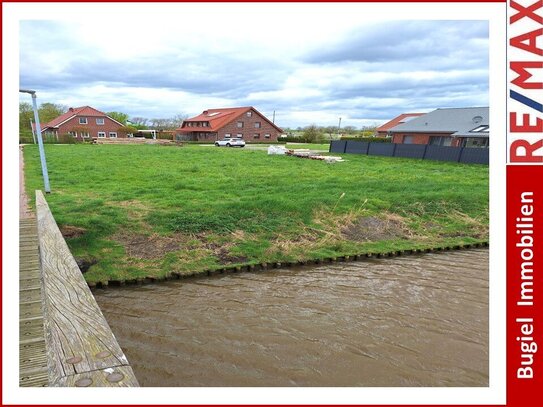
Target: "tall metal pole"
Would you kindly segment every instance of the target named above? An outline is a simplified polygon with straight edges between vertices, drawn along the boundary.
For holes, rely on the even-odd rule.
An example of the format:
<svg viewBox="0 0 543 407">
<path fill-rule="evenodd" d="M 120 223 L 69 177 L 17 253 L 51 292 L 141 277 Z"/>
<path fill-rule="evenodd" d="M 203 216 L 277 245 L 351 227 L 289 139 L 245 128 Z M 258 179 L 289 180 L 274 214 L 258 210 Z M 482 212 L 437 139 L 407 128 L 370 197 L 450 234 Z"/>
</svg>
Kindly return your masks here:
<svg viewBox="0 0 543 407">
<path fill-rule="evenodd" d="M 342 118 L 340 116 L 339 120 L 338 129 L 338 136 L 340 135 L 340 131 L 341 123 Z"/>
<path fill-rule="evenodd" d="M 34 129 L 32 125 L 33 124 L 32 119 L 30 119 L 30 123 L 32 135 L 34 144 L 36 144 L 36 140 L 35 133 Z"/>
<path fill-rule="evenodd" d="M 32 90 L 19 89 L 19 91 L 23 93 L 27 93 L 31 94 L 32 98 L 33 105 L 34 117 L 36 125 L 36 136 L 38 140 L 39 151 L 43 177 L 44 183 L 44 187 L 46 194 L 51 192 L 46 161 L 44 149 L 40 123 L 38 113 L 36 98 L 36 92 Z"/>
</svg>

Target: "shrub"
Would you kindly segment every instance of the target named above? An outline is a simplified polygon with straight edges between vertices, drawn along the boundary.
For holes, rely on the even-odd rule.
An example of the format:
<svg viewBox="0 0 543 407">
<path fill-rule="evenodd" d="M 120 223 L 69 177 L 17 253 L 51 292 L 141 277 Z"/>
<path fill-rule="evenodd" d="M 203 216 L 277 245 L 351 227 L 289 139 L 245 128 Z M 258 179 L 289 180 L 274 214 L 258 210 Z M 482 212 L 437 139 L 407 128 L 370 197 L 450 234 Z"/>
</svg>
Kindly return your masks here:
<svg viewBox="0 0 543 407">
<path fill-rule="evenodd" d="M 339 140 L 346 141 L 344 140 L 351 141 L 359 141 L 368 142 L 387 143 L 391 143 L 392 139 L 390 138 L 367 137 L 366 137 L 341 137 L 341 139 Z"/>
<path fill-rule="evenodd" d="M 20 131 L 19 138 L 19 143 L 22 144 L 32 144 L 34 143 L 34 139 L 30 130 L 22 130 L 24 131 Z"/>
<path fill-rule="evenodd" d="M 311 125 L 306 127 L 303 132 L 302 138 L 305 142 L 310 143 L 317 143 L 323 140 L 324 140 L 324 136 L 320 129 L 314 124 Z"/>
<path fill-rule="evenodd" d="M 58 138 L 58 143 L 63 144 L 75 144 L 81 141 L 69 134 L 60 134 Z"/>
</svg>

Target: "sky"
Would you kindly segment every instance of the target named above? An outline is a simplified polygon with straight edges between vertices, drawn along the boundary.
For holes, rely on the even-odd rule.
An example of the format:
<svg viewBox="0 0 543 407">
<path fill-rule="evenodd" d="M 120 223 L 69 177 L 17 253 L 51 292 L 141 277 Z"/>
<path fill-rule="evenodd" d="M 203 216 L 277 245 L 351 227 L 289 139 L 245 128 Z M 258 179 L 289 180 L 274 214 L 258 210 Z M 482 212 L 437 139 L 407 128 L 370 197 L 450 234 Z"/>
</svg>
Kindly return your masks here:
<svg viewBox="0 0 543 407">
<path fill-rule="evenodd" d="M 128 28 L 120 17 L 117 24 L 102 24 L 93 18 L 72 22 L 64 20 L 20 21 L 19 72 L 20 86 L 37 90 L 39 101 L 56 103 L 71 107 L 89 105 L 103 111 L 121 111 L 132 117 L 166 118 L 178 115 L 194 116 L 209 108 L 252 106 L 270 118 L 276 111 L 276 125 L 293 128 L 311 125 L 337 125 L 358 127 L 379 125 L 404 112 L 427 112 L 437 108 L 489 106 L 488 21 L 427 20 L 365 21 L 353 17 L 339 23 L 317 21 L 311 26 L 298 27 L 287 16 L 268 30 L 263 18 L 250 18 L 239 21 L 195 13 L 175 24 L 135 23 Z"/>
</svg>

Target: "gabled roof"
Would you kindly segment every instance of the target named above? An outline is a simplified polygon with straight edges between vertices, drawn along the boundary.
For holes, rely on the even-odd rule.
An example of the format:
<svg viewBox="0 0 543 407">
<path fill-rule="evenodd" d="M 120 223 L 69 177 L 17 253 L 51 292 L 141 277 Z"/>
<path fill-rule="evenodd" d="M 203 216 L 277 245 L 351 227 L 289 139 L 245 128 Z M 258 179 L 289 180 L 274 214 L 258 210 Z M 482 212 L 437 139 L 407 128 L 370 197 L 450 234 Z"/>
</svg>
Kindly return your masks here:
<svg viewBox="0 0 543 407">
<path fill-rule="evenodd" d="M 43 130 L 47 128 L 55 128 L 59 126 L 63 123 L 77 116 L 90 117 L 107 117 L 122 126 L 123 124 L 113 119 L 102 112 L 89 106 L 85 106 L 81 107 L 75 108 L 70 108 L 67 112 L 61 115 L 47 123 L 43 125 Z"/>
<path fill-rule="evenodd" d="M 446 108 L 438 109 L 411 120 L 406 123 L 400 124 L 389 130 L 393 133 L 402 132 L 433 133 L 450 133 L 454 136 L 469 137 L 488 137 L 489 133 L 489 107 L 471 107 L 469 108 Z"/>
<path fill-rule="evenodd" d="M 380 126 L 375 130 L 378 132 L 384 132 L 398 125 L 409 121 L 416 117 L 418 117 L 424 115 L 424 113 L 403 113 L 388 122 L 387 122 Z"/>
<path fill-rule="evenodd" d="M 193 128 L 195 127 L 187 127 L 186 124 L 190 122 L 209 122 L 209 127 L 199 127 L 200 131 L 213 132 L 217 132 L 219 129 L 237 119 L 247 112 L 252 110 L 258 114 L 271 125 L 276 128 L 280 133 L 282 130 L 270 121 L 253 107 L 249 106 L 250 107 L 221 108 L 204 110 L 200 115 L 184 120 L 182 127 L 178 128 L 177 131 L 182 132 L 189 132 L 198 131 Z"/>
</svg>

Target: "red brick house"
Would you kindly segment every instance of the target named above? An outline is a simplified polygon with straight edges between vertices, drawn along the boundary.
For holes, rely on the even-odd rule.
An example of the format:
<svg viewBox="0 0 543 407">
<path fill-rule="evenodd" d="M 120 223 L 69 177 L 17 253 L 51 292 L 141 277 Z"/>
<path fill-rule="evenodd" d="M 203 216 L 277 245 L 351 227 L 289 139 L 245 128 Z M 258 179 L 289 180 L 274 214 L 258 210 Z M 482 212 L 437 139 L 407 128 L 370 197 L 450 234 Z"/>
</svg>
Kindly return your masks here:
<svg viewBox="0 0 543 407">
<path fill-rule="evenodd" d="M 411 120 L 416 117 L 422 116 L 425 113 L 404 113 L 378 127 L 376 130 L 376 137 L 390 137 L 389 130 L 392 128 L 400 124 L 405 123 Z"/>
<path fill-rule="evenodd" d="M 188 119 L 183 122 L 181 127 L 176 130 L 176 139 L 190 141 L 207 141 L 211 142 L 228 137 L 236 137 L 244 139 L 247 143 L 254 142 L 260 142 L 277 141 L 278 137 L 282 134 L 282 129 L 278 127 L 253 107 L 238 107 L 236 108 L 231 108 L 209 109 L 204 111 L 199 115 Z"/>
<path fill-rule="evenodd" d="M 65 113 L 45 124 L 42 124 L 42 132 L 44 136 L 56 136 L 68 134 L 79 139 L 111 138 L 126 137 L 126 135 L 119 133 L 119 128 L 123 127 L 123 124 L 111 118 L 104 113 L 89 106 L 82 106 L 84 107 L 71 108 Z"/>
<path fill-rule="evenodd" d="M 489 148 L 489 107 L 473 107 L 471 108 L 450 108 L 438 109 L 413 119 L 406 123 L 400 124 L 388 130 L 392 136 L 392 143 L 415 144 L 423 144 L 443 146 L 462 147 L 470 147 Z"/>
</svg>

